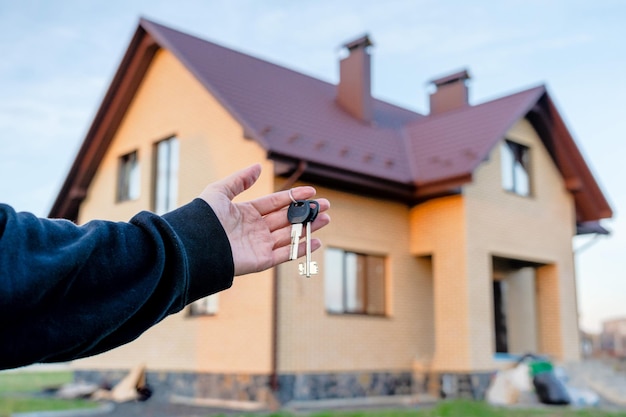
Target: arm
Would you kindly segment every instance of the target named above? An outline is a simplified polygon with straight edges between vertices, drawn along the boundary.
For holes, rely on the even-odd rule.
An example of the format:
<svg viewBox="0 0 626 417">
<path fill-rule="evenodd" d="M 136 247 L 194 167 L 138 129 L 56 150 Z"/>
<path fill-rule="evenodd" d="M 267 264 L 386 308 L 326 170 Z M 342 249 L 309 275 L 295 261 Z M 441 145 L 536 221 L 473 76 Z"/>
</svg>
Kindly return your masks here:
<svg viewBox="0 0 626 417">
<path fill-rule="evenodd" d="M 232 199 L 253 184 L 260 174 L 260 166 L 256 165 L 208 186 L 197 200 L 161 217 L 147 212 L 140 213 L 128 223 L 94 221 L 79 227 L 68 221 L 40 219 L 28 213 L 17 213 L 8 206 L 0 205 L 0 341 L 0 368 L 14 367 L 36 362 L 64 361 L 95 354 L 129 342 L 168 315 L 177 312 L 194 300 L 231 286 L 233 276 L 264 270 L 288 259 L 289 227 L 284 209 L 291 202 L 286 191 L 272 194 L 249 202 L 232 203 Z M 292 191 L 298 199 L 312 198 L 315 193 L 313 187 L 298 187 Z M 314 231 L 330 222 L 327 214 L 322 213 L 313 224 Z M 329 205 L 327 200 L 320 199 L 320 210 L 325 211 Z M 314 238 L 313 249 L 319 248 L 320 242 Z"/>
<path fill-rule="evenodd" d="M 209 206 L 201 200 L 197 200 L 161 218 L 151 213 L 141 212 L 128 223 L 93 221 L 79 228 L 70 222 L 40 219 L 26 213 L 16 213 L 7 206 L 0 206 L 0 340 L 0 367 L 13 367 L 34 362 L 68 360 L 97 353 L 130 341 L 166 316 L 179 311 L 188 303 L 205 295 L 228 288 L 232 283 L 234 267 L 229 243 L 226 234 Z"/>
</svg>

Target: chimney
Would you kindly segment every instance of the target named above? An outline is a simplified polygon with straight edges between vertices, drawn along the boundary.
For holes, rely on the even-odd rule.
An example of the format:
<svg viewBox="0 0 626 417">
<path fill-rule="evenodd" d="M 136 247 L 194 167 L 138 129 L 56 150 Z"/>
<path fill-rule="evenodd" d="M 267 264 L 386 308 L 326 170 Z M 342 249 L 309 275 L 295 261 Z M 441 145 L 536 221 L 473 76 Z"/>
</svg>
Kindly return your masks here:
<svg viewBox="0 0 626 417">
<path fill-rule="evenodd" d="M 470 77 L 466 69 L 459 72 L 437 79 L 431 81 L 435 86 L 435 91 L 430 96 L 430 114 L 433 115 L 442 113 L 451 110 L 467 106 L 469 106 L 467 81 Z"/>
<path fill-rule="evenodd" d="M 347 48 L 349 55 L 340 61 L 340 78 L 337 91 L 337 101 L 341 107 L 353 116 L 365 122 L 370 122 L 373 118 L 373 107 L 371 93 L 371 73 L 370 56 L 368 52 L 368 47 L 373 45 L 367 34 L 353 41 L 347 43 L 342 47 Z"/>
</svg>

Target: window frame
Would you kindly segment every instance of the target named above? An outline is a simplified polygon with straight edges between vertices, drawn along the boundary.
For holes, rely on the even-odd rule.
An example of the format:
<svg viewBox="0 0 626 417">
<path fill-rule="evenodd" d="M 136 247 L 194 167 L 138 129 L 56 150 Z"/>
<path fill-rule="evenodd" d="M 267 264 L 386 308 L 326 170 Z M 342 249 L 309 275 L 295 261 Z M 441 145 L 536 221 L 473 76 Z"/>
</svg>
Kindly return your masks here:
<svg viewBox="0 0 626 417">
<path fill-rule="evenodd" d="M 324 296 L 326 313 L 330 315 L 356 315 L 372 317 L 388 317 L 388 270 L 387 265 L 388 257 L 384 255 L 351 251 L 336 247 L 327 247 L 325 254 L 325 292 Z M 329 281 L 337 278 L 337 273 L 330 273 L 329 268 L 333 267 L 329 258 L 333 252 L 341 256 L 340 286 L 329 287 Z M 370 269 L 379 267 L 382 271 L 380 278 L 370 273 Z M 372 295 L 376 295 L 377 301 L 375 305 L 370 304 Z M 379 278 L 381 282 L 375 288 L 371 285 Z M 329 299 L 329 293 L 335 292 L 334 300 Z M 334 304 L 340 299 L 339 309 L 330 304 Z M 354 259 L 353 265 L 349 264 L 350 258 Z M 351 272 L 355 274 L 353 278 L 348 277 Z M 338 298 L 336 293 L 339 288 L 340 293 Z"/>
<path fill-rule="evenodd" d="M 152 194 L 151 205 L 154 212 L 161 215 L 175 209 L 177 205 L 179 186 L 180 150 L 180 144 L 177 136 L 171 135 L 154 143 L 153 146 Z M 167 154 L 165 157 L 166 165 L 163 175 L 161 175 L 161 147 L 167 143 Z M 162 179 L 166 180 L 164 186 L 165 196 L 160 195 L 162 188 Z M 171 148 L 173 143 L 176 144 L 175 148 Z"/>
<path fill-rule="evenodd" d="M 128 201 L 134 201 L 139 199 L 141 184 L 139 157 L 138 150 L 134 150 L 118 156 L 117 184 L 116 191 L 116 202 L 120 203 Z"/>
<path fill-rule="evenodd" d="M 520 143 L 506 138 L 502 143 L 501 148 L 501 179 L 502 187 L 506 192 L 523 197 L 532 197 L 533 193 L 532 187 L 531 164 L 531 150 L 529 146 Z"/>
</svg>

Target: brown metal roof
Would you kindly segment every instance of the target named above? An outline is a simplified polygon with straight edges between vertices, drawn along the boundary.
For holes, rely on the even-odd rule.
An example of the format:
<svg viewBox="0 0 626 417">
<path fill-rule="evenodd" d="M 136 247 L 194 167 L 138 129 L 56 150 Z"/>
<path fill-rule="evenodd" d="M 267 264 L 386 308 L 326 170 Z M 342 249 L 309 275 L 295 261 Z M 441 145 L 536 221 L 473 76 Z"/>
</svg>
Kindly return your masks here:
<svg viewBox="0 0 626 417">
<path fill-rule="evenodd" d="M 257 141 L 266 150 L 269 157 L 295 169 L 305 163 L 304 178 L 349 187 L 354 191 L 372 192 L 412 203 L 425 198 L 457 191 L 459 186 L 470 180 L 472 173 L 511 126 L 522 117 L 530 117 L 562 173 L 573 187 L 580 221 L 611 217 L 610 208 L 560 118 L 544 87 L 538 87 L 475 106 L 469 106 L 432 116 L 425 116 L 373 98 L 373 120 L 368 124 L 349 115 L 335 102 L 337 86 L 141 18 L 137 31 L 115 76 L 49 216 L 76 219 L 80 202 L 110 141 L 156 50 L 163 47 L 174 54 L 210 93 L 214 95 L 242 126 L 246 136 Z"/>
<path fill-rule="evenodd" d="M 246 134 L 260 142 L 268 152 L 312 163 L 335 166 L 357 173 L 370 175 L 386 180 L 411 183 L 411 175 L 401 135 L 401 126 L 424 116 L 379 100 L 374 101 L 373 124 L 364 123 L 356 119 L 340 108 L 335 101 L 337 86 L 171 29 L 155 23 L 142 20 L 141 24 L 160 44 L 175 54 L 203 84 L 231 113 L 246 128 Z"/>
</svg>

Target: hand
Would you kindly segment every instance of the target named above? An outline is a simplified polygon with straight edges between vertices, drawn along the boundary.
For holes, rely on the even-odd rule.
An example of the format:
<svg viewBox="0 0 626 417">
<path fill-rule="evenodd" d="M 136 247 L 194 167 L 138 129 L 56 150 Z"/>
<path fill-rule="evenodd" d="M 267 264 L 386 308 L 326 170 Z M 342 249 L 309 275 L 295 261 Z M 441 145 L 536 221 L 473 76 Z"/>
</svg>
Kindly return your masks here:
<svg viewBox="0 0 626 417">
<path fill-rule="evenodd" d="M 288 191 L 280 191 L 251 201 L 233 204 L 232 199 L 253 185 L 261 174 L 261 164 L 256 164 L 235 173 L 224 179 L 208 185 L 199 196 L 210 205 L 220 221 L 230 241 L 235 269 L 235 276 L 265 270 L 288 260 L 289 256 L 290 235 L 291 225 L 288 221 L 286 209 L 291 202 Z M 330 223 L 330 217 L 325 212 L 330 206 L 329 200 L 318 198 L 320 213 L 311 225 L 312 232 Z M 309 186 L 292 188 L 292 196 L 299 201 L 313 198 L 317 190 Z M 311 238 L 312 251 L 322 246 L 319 239 Z M 305 252 L 304 244 L 300 244 L 298 255 L 303 256 Z"/>
</svg>

